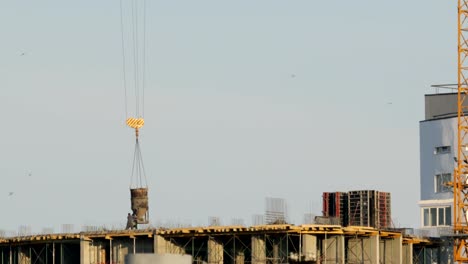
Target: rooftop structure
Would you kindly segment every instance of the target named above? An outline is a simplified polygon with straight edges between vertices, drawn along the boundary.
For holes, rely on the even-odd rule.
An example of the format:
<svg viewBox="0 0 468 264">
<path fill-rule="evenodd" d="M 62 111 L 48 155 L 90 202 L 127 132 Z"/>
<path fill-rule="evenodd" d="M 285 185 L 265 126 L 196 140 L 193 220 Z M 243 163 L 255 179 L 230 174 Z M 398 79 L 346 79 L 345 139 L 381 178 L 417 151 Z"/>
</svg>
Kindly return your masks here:
<svg viewBox="0 0 468 264">
<path fill-rule="evenodd" d="M 304 225 L 298 226 L 286 224 L 279 225 L 267 225 L 246 227 L 242 226 L 221 226 L 165 229 L 123 230 L 23 236 L 0 239 L 0 263 L 78 263 L 82 264 L 101 263 L 125 263 L 125 256 L 130 254 L 146 253 L 191 255 L 195 263 L 258 263 L 406 263 L 424 263 L 429 260 L 426 252 L 437 245 L 441 241 L 418 238 L 406 234 L 401 230 L 381 230 L 363 227 L 342 227 L 338 225 Z"/>
</svg>

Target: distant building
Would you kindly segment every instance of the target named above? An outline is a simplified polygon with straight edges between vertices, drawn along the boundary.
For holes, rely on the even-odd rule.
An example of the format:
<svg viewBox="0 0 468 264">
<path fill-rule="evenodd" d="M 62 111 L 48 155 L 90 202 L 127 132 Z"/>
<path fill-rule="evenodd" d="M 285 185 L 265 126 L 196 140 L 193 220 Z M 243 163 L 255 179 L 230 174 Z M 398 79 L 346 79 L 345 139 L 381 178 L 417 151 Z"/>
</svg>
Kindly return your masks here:
<svg viewBox="0 0 468 264">
<path fill-rule="evenodd" d="M 446 184 L 453 180 L 454 167 L 456 166 L 457 132 L 457 93 L 425 94 L 425 120 L 420 121 L 420 197 L 419 203 L 421 218 L 421 227 L 427 236 L 437 237 L 445 234 L 452 224 L 453 218 L 453 192 Z"/>
<path fill-rule="evenodd" d="M 339 192 L 326 192 L 322 194 L 323 202 L 323 207 L 322 212 L 324 217 L 330 217 L 339 219 L 339 224 L 343 226 L 360 226 L 373 227 L 381 229 L 392 227 L 391 214 L 391 202 L 390 193 L 373 190 L 357 190 L 359 191 Z"/>
</svg>

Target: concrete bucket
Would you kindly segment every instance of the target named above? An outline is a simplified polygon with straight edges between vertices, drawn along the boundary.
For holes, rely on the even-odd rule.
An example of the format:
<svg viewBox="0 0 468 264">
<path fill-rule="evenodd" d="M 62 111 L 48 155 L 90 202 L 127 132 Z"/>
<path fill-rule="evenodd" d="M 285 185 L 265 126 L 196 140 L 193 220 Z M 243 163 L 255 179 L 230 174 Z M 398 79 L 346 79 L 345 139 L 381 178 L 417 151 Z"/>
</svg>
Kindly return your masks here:
<svg viewBox="0 0 468 264">
<path fill-rule="evenodd" d="M 132 212 L 136 213 L 137 219 L 137 223 L 140 224 L 148 224 L 149 220 L 148 207 L 148 188 L 136 188 L 134 189 L 130 189 L 131 195 L 131 206 Z"/>
</svg>

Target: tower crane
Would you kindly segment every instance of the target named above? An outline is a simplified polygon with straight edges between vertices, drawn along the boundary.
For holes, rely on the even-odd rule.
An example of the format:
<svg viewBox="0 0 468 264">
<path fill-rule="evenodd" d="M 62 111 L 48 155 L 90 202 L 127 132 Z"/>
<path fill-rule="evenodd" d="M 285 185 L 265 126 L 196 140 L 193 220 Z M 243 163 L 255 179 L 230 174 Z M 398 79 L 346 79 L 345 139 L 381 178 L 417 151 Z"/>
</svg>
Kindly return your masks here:
<svg viewBox="0 0 468 264">
<path fill-rule="evenodd" d="M 457 98 L 457 157 L 456 166 L 454 170 L 454 178 L 452 183 L 453 189 L 453 209 L 454 221 L 453 225 L 454 237 L 454 262 L 468 263 L 468 165 L 463 161 L 468 159 L 468 104 L 464 102 L 468 99 L 468 0 L 458 0 L 458 51 Z"/>
</svg>

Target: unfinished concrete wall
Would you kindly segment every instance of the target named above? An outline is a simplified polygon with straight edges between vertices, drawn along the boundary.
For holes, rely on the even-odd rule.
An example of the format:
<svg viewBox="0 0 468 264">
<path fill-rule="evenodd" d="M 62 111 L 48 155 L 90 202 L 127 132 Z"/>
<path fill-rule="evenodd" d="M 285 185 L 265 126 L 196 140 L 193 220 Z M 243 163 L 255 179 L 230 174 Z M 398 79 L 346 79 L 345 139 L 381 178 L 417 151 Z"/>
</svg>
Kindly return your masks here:
<svg viewBox="0 0 468 264">
<path fill-rule="evenodd" d="M 80 243 L 80 264 L 90 264 L 91 262 L 91 256 L 90 252 L 91 242 L 90 240 L 86 240 L 82 237 L 81 236 Z"/>
<path fill-rule="evenodd" d="M 135 249 L 134 246 L 134 239 L 114 239 L 112 245 L 112 249 L 113 263 L 118 264 L 124 264 L 125 262 L 125 256 L 128 254 L 133 254 Z"/>
<path fill-rule="evenodd" d="M 244 264 L 245 262 L 245 257 L 244 252 L 237 252 L 235 257 L 235 261 L 234 264 Z"/>
<path fill-rule="evenodd" d="M 211 237 L 208 240 L 208 263 L 211 264 L 224 264 L 223 259 L 224 251 L 222 242 L 218 241 L 215 238 Z"/>
<path fill-rule="evenodd" d="M 192 257 L 189 255 L 166 254 L 143 254 L 135 254 L 127 255 L 125 259 L 125 264 L 192 264 Z"/>
<path fill-rule="evenodd" d="M 106 249 L 107 241 L 83 241 L 83 239 L 80 245 L 81 247 L 85 247 L 86 248 L 81 248 L 80 251 L 81 255 L 85 259 L 81 259 L 80 262 L 82 264 L 105 263 L 106 263 L 106 257 L 110 257 L 106 253 Z M 84 252 L 86 251 L 87 253 Z"/>
<path fill-rule="evenodd" d="M 31 258 L 31 252 L 27 250 L 29 249 L 23 247 L 19 247 L 18 254 L 18 264 L 30 264 L 32 263 Z"/>
<path fill-rule="evenodd" d="M 413 244 L 406 244 L 402 245 L 402 262 L 400 263 L 408 264 L 412 264 L 413 262 Z"/>
<path fill-rule="evenodd" d="M 316 261 L 317 259 L 317 237 L 313 235 L 304 234 L 306 235 L 302 235 L 302 253 L 301 251 L 302 256 L 305 261 Z"/>
<path fill-rule="evenodd" d="M 344 264 L 345 262 L 345 258 L 344 254 L 345 250 L 345 240 L 343 236 L 339 235 L 335 235 L 333 236 L 327 236 L 322 240 L 321 251 L 321 257 L 322 263 L 327 264 L 333 264 L 337 263 Z"/>
<path fill-rule="evenodd" d="M 402 240 L 401 236 L 396 238 L 386 239 L 381 239 L 379 243 L 380 245 L 379 249 L 380 263 L 402 263 Z"/>
<path fill-rule="evenodd" d="M 155 236 L 154 237 L 154 253 L 159 254 L 185 254 L 185 252 L 184 248 L 180 245 L 178 245 L 175 241 L 168 239 L 170 240 L 168 240 L 161 236 L 157 235 Z"/>
<path fill-rule="evenodd" d="M 352 238 L 348 240 L 347 247 L 347 263 L 355 263 L 374 264 L 378 264 L 380 259 L 379 254 L 379 236 L 377 235 L 368 237 Z"/>
<path fill-rule="evenodd" d="M 252 236 L 252 252 L 251 250 L 252 258 L 252 264 L 266 264 L 266 247 L 265 240 L 264 236 Z"/>
</svg>

